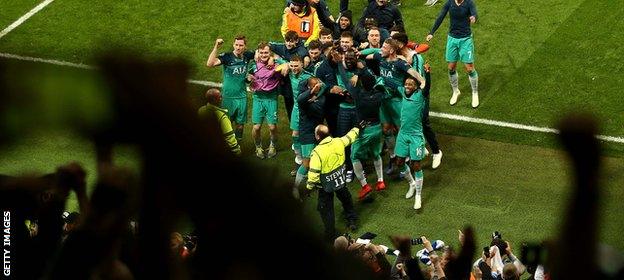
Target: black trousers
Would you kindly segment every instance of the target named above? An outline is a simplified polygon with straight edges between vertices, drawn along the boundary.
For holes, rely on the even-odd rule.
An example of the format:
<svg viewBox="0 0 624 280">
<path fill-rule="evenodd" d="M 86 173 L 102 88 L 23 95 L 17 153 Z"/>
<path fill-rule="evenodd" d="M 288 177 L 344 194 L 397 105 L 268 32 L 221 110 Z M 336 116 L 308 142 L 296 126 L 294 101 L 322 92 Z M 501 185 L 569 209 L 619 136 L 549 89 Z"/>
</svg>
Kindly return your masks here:
<svg viewBox="0 0 624 280">
<path fill-rule="evenodd" d="M 294 104 L 293 94 L 293 90 L 289 79 L 285 79 L 283 84 L 280 87 L 280 95 L 282 95 L 284 99 L 285 106 L 287 113 L 287 117 L 290 123 L 291 119 L 291 116 Z"/>
<path fill-rule="evenodd" d="M 326 101 L 324 110 L 325 120 L 330 131 L 331 136 L 334 137 L 340 137 L 344 135 L 338 135 L 338 112 L 339 108 L 337 103 L 331 102 L 331 103 Z"/>
<path fill-rule="evenodd" d="M 356 126 L 357 120 L 356 109 L 354 108 L 346 109 L 348 108 L 339 108 L 338 112 L 337 121 L 337 133 L 336 137 L 341 137 L 347 134 L 352 128 Z M 353 165 L 351 159 L 351 149 L 348 145 L 345 149 L 345 159 L 346 171 L 353 171 Z"/>
<path fill-rule="evenodd" d="M 319 211 L 325 230 L 325 239 L 332 242 L 336 237 L 334 203 L 334 192 L 327 192 L 322 189 L 319 189 L 318 194 L 318 203 L 317 210 Z M 350 193 L 347 187 L 344 187 L 335 192 L 335 193 L 341 203 L 344 210 L 347 223 L 354 223 L 357 219 L 357 215 L 355 211 L 353 201 Z"/>
<path fill-rule="evenodd" d="M 436 137 L 436 135 L 431 126 L 429 118 L 429 107 L 430 99 L 429 101 L 431 81 L 431 76 L 429 72 L 425 72 L 425 76 L 426 84 L 425 88 L 423 90 L 423 94 L 425 98 L 425 107 L 423 113 L 422 123 L 423 129 L 423 133 L 427 142 L 430 146 L 433 154 L 439 153 L 439 146 Z"/>
</svg>

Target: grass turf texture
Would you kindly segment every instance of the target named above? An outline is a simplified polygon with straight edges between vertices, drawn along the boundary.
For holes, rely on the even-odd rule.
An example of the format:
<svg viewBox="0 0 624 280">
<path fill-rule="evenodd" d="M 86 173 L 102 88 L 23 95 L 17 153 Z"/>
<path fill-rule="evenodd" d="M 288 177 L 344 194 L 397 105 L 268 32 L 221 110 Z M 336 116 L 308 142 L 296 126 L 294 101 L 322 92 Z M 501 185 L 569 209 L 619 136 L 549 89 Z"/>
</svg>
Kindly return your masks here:
<svg viewBox="0 0 624 280">
<path fill-rule="evenodd" d="M 474 27 L 476 47 L 476 65 L 480 75 L 481 106 L 477 111 L 469 108 L 469 87 L 466 76 L 460 70 L 460 84 L 464 94 L 456 107 L 448 107 L 450 92 L 443 57 L 448 18 L 438 31 L 426 56 L 433 66 L 432 110 L 477 117 L 551 127 L 562 112 L 581 107 L 597 114 L 603 126 L 603 135 L 624 136 L 624 115 L 618 111 L 619 92 L 624 82 L 612 77 L 621 71 L 622 46 L 611 30 L 621 30 L 624 24 L 615 17 L 624 6 L 622 1 L 521 1 L 512 2 L 480 1 L 476 4 L 481 17 Z M 380 234 L 380 243 L 389 243 L 385 236 L 394 233 L 423 234 L 456 245 L 456 229 L 467 223 L 475 226 L 480 243 L 484 243 L 490 231 L 499 230 L 511 241 L 537 240 L 556 235 L 570 180 L 560 152 L 549 148 L 558 148 L 554 135 L 472 124 L 433 118 L 434 129 L 440 133 L 440 142 L 445 154 L 442 167 L 438 171 L 425 170 L 423 213 L 417 214 L 411 209 L 413 201 L 404 199 L 405 183 L 388 181 L 389 190 L 369 204 L 358 204 L 361 220 L 359 233 L 370 231 Z M 183 57 L 192 63 L 194 79 L 221 81 L 221 69 L 207 69 L 203 66 L 217 36 L 227 39 L 223 51 L 229 50 L 230 38 L 237 33 L 246 33 L 250 49 L 261 40 L 280 40 L 278 29 L 282 7 L 282 1 L 232 1 L 225 4 L 221 1 L 99 1 L 91 3 L 75 0 L 54 2 L 0 40 L 0 52 L 63 60 L 80 63 L 93 63 L 94 55 L 114 45 L 140 49 L 148 57 Z M 79 158 L 90 172 L 89 183 L 94 183 L 94 156 L 91 146 L 80 138 L 60 132 L 40 131 L 11 146 L 4 147 L 0 161 L 0 172 L 14 174 L 23 170 L 52 171 L 56 165 Z M 624 242 L 616 237 L 624 230 L 624 222 L 616 202 L 624 200 L 621 171 L 624 166 L 622 159 L 608 157 L 605 162 L 601 241 L 623 250 Z M 260 166 L 277 166 L 285 176 L 293 166 L 287 122 L 280 102 L 280 150 L 276 159 L 262 161 L 253 159 L 249 125 L 242 145 L 244 153 Z M 422 7 L 420 2 L 405 1 L 402 11 L 412 40 L 422 41 L 439 11 L 440 3 L 433 8 Z M 38 3 L 2 1 L 1 28 L 11 23 Z M 122 149 L 117 152 L 118 163 L 138 168 L 131 149 Z M 606 144 L 607 155 L 623 157 L 623 144 Z M 315 209 L 316 197 L 305 203 L 314 223 L 320 224 Z M 48 81 L 49 94 L 66 92 L 65 84 Z M 190 86 L 190 96 L 200 104 L 203 87 Z M 352 8 L 357 19 L 365 1 L 352 1 Z M 52 72 L 51 77 L 70 70 L 61 67 L 42 66 Z M 335 15 L 338 1 L 328 1 Z M 77 70 L 82 75 L 90 76 L 97 72 Z M 338 229 L 344 226 L 337 209 Z M 350 185 L 355 198 L 357 184 Z M 75 200 L 68 207 L 76 210 Z M 481 140 L 477 137 L 506 143 Z"/>
<path fill-rule="evenodd" d="M 23 15 L 29 11 L 39 3 L 39 1 L 35 0 L 11 1 L 13 0 L 0 0 L 0 7 L 2 7 L 2 11 L 0 14 L 0 31 L 3 30 Z"/>
<path fill-rule="evenodd" d="M 468 82 L 460 64 L 460 87 L 464 93 L 455 107 L 450 107 L 447 102 L 450 97 L 444 52 L 445 39 L 449 20 L 445 20 L 431 43 L 432 48 L 425 56 L 433 65 L 432 111 L 450 113 L 538 126 L 552 127 L 555 119 L 564 112 L 581 108 L 592 110 L 599 118 L 603 126 L 602 135 L 624 136 L 624 115 L 617 111 L 618 90 L 624 86 L 623 80 L 608 78 L 623 66 L 617 64 L 623 48 L 609 32 L 624 26 L 611 11 L 621 10 L 624 6 L 620 1 L 553 1 L 549 2 L 524 0 L 512 2 L 477 2 L 480 18 L 474 29 L 476 48 L 476 66 L 480 74 L 481 107 L 476 111 L 469 107 L 470 91 Z M 93 3 L 75 0 L 54 2 L 1 40 L 0 51 L 10 53 L 93 64 L 95 55 L 114 46 L 135 49 L 149 57 L 183 57 L 193 65 L 193 79 L 221 81 L 220 68 L 206 69 L 204 65 L 217 37 L 223 37 L 227 42 L 221 51 L 230 51 L 231 37 L 238 33 L 247 34 L 250 49 L 261 40 L 281 40 L 278 29 L 282 7 L 281 1 L 233 1 L 225 5 L 217 1 L 169 1 L 162 3 L 155 1 L 100 1 Z M 411 39 L 422 42 L 442 5 L 427 8 L 414 1 L 405 1 L 402 11 Z M 511 139 L 496 126 L 476 132 L 449 130 L 438 126 L 441 132 L 478 138 L 548 147 L 555 147 L 552 141 L 536 141 L 532 133 L 520 133 Z M 617 156 L 624 156 L 624 145 L 608 145 L 607 154 Z M 357 18 L 363 9 L 364 1 L 353 1 L 351 6 Z M 338 1 L 328 1 L 334 12 L 338 10 Z M 592 31 L 589 35 L 580 27 L 592 26 Z"/>
</svg>

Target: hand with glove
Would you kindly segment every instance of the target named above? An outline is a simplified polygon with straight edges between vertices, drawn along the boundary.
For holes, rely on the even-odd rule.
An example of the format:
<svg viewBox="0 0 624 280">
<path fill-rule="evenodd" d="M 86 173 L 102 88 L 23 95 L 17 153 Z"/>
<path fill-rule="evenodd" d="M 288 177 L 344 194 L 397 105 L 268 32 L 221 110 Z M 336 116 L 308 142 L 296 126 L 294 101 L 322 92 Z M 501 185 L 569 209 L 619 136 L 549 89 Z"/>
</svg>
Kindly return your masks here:
<svg viewBox="0 0 624 280">
<path fill-rule="evenodd" d="M 363 120 L 361 121 L 355 126 L 361 130 L 365 129 L 366 127 L 370 125 L 371 122 L 366 120 Z"/>
</svg>

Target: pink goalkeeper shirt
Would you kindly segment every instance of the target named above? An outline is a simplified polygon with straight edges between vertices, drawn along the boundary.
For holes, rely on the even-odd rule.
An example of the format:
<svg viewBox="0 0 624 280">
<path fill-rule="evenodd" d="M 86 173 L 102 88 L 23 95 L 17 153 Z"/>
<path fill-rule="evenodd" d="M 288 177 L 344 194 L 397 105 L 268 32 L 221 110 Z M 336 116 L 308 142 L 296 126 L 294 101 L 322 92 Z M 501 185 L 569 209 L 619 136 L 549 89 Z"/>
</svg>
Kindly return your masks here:
<svg viewBox="0 0 624 280">
<path fill-rule="evenodd" d="M 275 65 L 270 66 L 262 62 L 256 62 L 255 65 L 252 65 L 252 68 L 254 79 L 250 86 L 253 91 L 260 91 L 269 92 L 275 90 L 280 83 L 280 73 L 275 72 Z"/>
</svg>

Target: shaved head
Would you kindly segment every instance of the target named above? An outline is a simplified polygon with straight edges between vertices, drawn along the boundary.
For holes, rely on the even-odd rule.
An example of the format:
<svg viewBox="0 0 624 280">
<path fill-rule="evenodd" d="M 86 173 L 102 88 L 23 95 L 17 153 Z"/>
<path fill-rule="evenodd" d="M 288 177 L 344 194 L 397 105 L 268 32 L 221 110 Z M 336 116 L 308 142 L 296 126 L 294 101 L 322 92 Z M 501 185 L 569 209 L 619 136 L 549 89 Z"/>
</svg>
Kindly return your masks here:
<svg viewBox="0 0 624 280">
<path fill-rule="evenodd" d="M 334 248 L 337 250 L 345 251 L 348 249 L 349 243 L 348 239 L 344 236 L 339 236 L 341 237 L 336 238 L 334 242 Z"/>
<path fill-rule="evenodd" d="M 315 138 L 320 141 L 321 140 L 329 136 L 329 131 L 328 126 L 320 124 L 322 125 L 318 125 L 315 129 Z"/>
<path fill-rule="evenodd" d="M 205 94 L 206 100 L 207 98 L 208 103 L 217 106 L 221 106 L 222 98 L 220 90 L 216 88 L 210 88 Z"/>
</svg>

